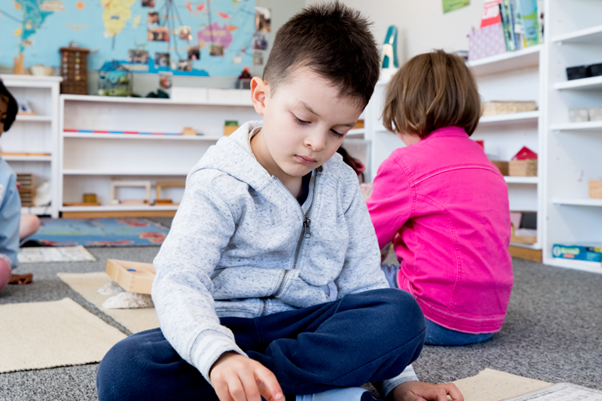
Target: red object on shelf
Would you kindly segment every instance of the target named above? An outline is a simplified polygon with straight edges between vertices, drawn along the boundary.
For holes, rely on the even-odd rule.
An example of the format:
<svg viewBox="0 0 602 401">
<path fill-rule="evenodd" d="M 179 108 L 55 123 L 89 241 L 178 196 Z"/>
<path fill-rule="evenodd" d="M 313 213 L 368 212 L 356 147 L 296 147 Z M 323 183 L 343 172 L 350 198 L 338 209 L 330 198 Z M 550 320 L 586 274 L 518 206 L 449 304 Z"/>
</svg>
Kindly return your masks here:
<svg viewBox="0 0 602 401">
<path fill-rule="evenodd" d="M 474 141 L 478 144 L 484 149 L 484 140 L 476 140 Z"/>
<path fill-rule="evenodd" d="M 526 147 L 522 147 L 519 151 L 512 159 L 513 160 L 525 160 L 538 159 L 538 154 Z"/>
</svg>

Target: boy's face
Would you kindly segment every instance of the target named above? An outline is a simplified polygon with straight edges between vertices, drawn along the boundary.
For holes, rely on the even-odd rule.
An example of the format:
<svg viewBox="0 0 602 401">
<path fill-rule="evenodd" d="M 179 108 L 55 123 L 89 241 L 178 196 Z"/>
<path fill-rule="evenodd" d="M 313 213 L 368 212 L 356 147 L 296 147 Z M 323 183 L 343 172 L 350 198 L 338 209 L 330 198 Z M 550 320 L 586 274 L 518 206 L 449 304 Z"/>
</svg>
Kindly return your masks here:
<svg viewBox="0 0 602 401">
<path fill-rule="evenodd" d="M 7 118 L 8 108 L 9 104 L 9 100 L 8 96 L 0 95 L 0 134 L 1 136 L 4 131 L 5 121 Z"/>
<path fill-rule="evenodd" d="M 252 96 L 256 112 L 264 117 L 262 129 L 253 140 L 252 148 L 260 164 L 284 183 L 300 178 L 329 160 L 341 145 L 346 134 L 355 124 L 363 109 L 352 98 L 339 97 L 339 89 L 332 87 L 328 80 L 306 68 L 300 68 L 295 71 L 270 94 L 270 85 L 255 77 L 252 82 Z"/>
</svg>

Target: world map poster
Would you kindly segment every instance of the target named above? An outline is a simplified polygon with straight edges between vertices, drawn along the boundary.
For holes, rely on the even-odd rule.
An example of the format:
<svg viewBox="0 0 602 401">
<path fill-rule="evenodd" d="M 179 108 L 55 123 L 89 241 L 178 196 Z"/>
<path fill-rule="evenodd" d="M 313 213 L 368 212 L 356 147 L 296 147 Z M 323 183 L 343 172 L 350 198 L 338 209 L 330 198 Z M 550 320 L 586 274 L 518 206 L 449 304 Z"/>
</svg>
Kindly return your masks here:
<svg viewBox="0 0 602 401">
<path fill-rule="evenodd" d="M 26 67 L 41 64 L 58 68 L 60 64 L 59 48 L 74 42 L 80 47 L 89 49 L 88 70 L 98 70 L 107 62 L 116 61 L 132 72 L 157 73 L 161 71 L 172 71 L 174 75 L 207 76 L 238 76 L 244 67 L 253 64 L 253 36 L 255 29 L 255 0 L 1 0 L 0 5 L 0 63 L 11 66 L 14 57 L 23 52 Z"/>
</svg>

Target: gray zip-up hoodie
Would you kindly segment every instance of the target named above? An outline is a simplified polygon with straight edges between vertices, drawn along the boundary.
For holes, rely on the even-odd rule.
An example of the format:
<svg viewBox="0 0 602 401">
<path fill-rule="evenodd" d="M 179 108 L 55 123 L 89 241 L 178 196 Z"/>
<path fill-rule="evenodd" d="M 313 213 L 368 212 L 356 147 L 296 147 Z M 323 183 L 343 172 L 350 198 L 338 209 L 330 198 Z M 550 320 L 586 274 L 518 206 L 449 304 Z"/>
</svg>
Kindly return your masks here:
<svg viewBox="0 0 602 401">
<path fill-rule="evenodd" d="M 240 317 L 251 318 L 316 305 L 348 294 L 389 287 L 380 265 L 380 254 L 376 236 L 354 172 L 337 153 L 316 171 L 313 181 L 313 197 L 310 208 L 305 214 L 298 202 L 286 187 L 259 164 L 251 151 L 250 138 L 253 130 L 261 125 L 260 121 L 245 124 L 229 137 L 222 138 L 210 148 L 188 175 L 185 192 L 169 233 L 153 263 L 157 272 L 152 289 L 152 295 L 163 334 L 182 358 L 197 368 L 208 382 L 211 365 L 225 352 L 232 351 L 245 355 L 235 342 L 232 332 L 220 324 L 218 317 Z M 383 384 L 386 393 L 398 384 L 417 379 L 410 366 L 402 375 Z M 331 282 L 336 285 L 338 295 L 330 294 Z"/>
</svg>

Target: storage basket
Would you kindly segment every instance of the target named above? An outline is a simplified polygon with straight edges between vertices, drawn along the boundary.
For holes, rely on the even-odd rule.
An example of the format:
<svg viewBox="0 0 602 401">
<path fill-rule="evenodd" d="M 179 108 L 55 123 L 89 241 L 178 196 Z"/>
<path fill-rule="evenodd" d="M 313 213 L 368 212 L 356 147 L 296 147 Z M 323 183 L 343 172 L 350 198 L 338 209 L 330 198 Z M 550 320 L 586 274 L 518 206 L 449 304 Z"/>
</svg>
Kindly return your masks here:
<svg viewBox="0 0 602 401">
<path fill-rule="evenodd" d="M 538 163 L 537 159 L 528 159 L 526 160 L 511 160 L 509 163 L 509 176 L 538 176 Z"/>
<path fill-rule="evenodd" d="M 524 112 L 534 111 L 538 109 L 536 101 L 488 101 L 482 103 L 482 116 L 487 116 L 505 114 Z"/>
</svg>

